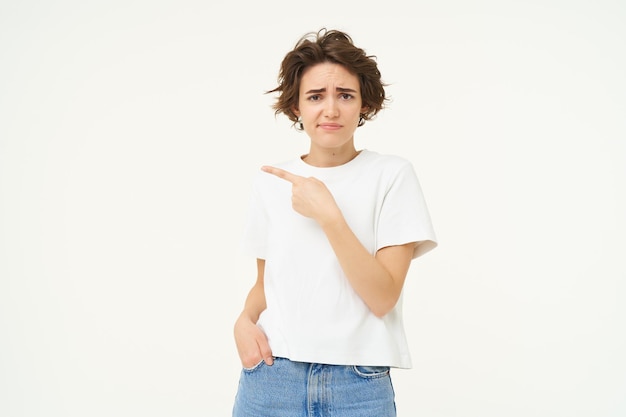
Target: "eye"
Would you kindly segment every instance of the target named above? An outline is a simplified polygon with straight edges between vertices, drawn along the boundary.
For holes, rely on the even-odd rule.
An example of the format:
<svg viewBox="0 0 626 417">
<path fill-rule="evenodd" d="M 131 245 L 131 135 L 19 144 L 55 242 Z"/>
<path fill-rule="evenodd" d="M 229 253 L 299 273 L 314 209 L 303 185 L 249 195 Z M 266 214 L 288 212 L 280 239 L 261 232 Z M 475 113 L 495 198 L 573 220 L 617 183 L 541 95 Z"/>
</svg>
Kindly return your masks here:
<svg viewBox="0 0 626 417">
<path fill-rule="evenodd" d="M 341 99 L 344 100 L 349 100 L 355 97 L 351 94 L 347 93 L 342 93 L 340 96 Z"/>
<path fill-rule="evenodd" d="M 321 98 L 321 96 L 317 94 L 316 94 L 309 96 L 307 99 L 310 101 L 319 101 Z"/>
</svg>

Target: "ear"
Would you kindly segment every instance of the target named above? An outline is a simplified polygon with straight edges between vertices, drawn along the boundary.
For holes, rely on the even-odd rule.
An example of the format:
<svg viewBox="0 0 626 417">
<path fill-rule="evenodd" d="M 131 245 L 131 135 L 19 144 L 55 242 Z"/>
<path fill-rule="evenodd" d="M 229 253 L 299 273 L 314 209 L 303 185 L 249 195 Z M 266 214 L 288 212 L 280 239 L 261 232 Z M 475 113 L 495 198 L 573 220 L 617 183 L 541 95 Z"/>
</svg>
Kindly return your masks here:
<svg viewBox="0 0 626 417">
<path fill-rule="evenodd" d="M 365 114 L 363 113 L 368 113 L 370 109 L 370 107 L 366 105 L 362 107 L 361 108 L 360 113 Z"/>
<path fill-rule="evenodd" d="M 292 109 L 291 109 L 294 114 L 298 117 L 300 117 L 300 113 L 298 107 L 294 106 L 293 105 Z"/>
</svg>

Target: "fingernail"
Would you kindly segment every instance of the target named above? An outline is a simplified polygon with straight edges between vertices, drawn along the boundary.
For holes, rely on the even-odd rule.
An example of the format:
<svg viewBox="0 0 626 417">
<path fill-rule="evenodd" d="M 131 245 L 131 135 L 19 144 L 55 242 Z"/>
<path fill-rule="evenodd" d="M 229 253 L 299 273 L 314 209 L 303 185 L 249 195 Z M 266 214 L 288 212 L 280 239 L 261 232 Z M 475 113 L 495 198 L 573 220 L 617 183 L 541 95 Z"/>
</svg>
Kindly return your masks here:
<svg viewBox="0 0 626 417">
<path fill-rule="evenodd" d="M 265 363 L 269 366 L 272 366 L 273 364 L 273 357 L 269 357 L 265 359 Z"/>
</svg>

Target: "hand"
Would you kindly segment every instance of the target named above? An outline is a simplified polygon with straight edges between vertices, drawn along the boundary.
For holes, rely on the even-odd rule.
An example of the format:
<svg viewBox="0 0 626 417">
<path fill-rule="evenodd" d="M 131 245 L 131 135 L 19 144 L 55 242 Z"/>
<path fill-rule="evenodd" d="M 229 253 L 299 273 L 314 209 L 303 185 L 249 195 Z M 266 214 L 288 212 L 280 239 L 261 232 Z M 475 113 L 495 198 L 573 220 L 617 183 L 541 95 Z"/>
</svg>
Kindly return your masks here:
<svg viewBox="0 0 626 417">
<path fill-rule="evenodd" d="M 292 184 L 292 206 L 295 211 L 302 215 L 313 219 L 322 225 L 337 218 L 341 213 L 331 193 L 323 182 L 313 177 L 305 177 L 299 176 L 279 168 L 264 165 L 261 169 L 265 172 L 269 173 L 287 181 Z"/>
<path fill-rule="evenodd" d="M 239 356 L 243 367 L 248 368 L 252 368 L 263 360 L 270 366 L 273 364 L 273 356 L 266 336 L 260 328 L 247 317 L 242 316 L 236 321 L 234 330 L 235 336 L 235 340 Z"/>
</svg>

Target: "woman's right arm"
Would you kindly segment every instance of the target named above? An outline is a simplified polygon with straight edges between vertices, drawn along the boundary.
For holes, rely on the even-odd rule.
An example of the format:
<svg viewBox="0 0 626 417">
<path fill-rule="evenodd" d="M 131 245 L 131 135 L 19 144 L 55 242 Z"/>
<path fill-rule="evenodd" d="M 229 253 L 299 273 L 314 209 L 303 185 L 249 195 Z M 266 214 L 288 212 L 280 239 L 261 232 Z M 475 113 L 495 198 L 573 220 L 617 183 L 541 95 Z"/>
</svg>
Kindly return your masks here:
<svg viewBox="0 0 626 417">
<path fill-rule="evenodd" d="M 264 291 L 264 278 L 265 260 L 261 259 L 257 259 L 257 278 L 256 282 L 250 291 L 246 299 L 243 310 L 236 322 L 234 328 L 234 334 L 239 356 L 243 366 L 247 368 L 253 367 L 263 359 L 267 365 L 273 365 L 273 360 L 272 353 L 266 336 L 263 332 L 256 324 L 261 313 L 266 307 L 266 303 Z"/>
</svg>

